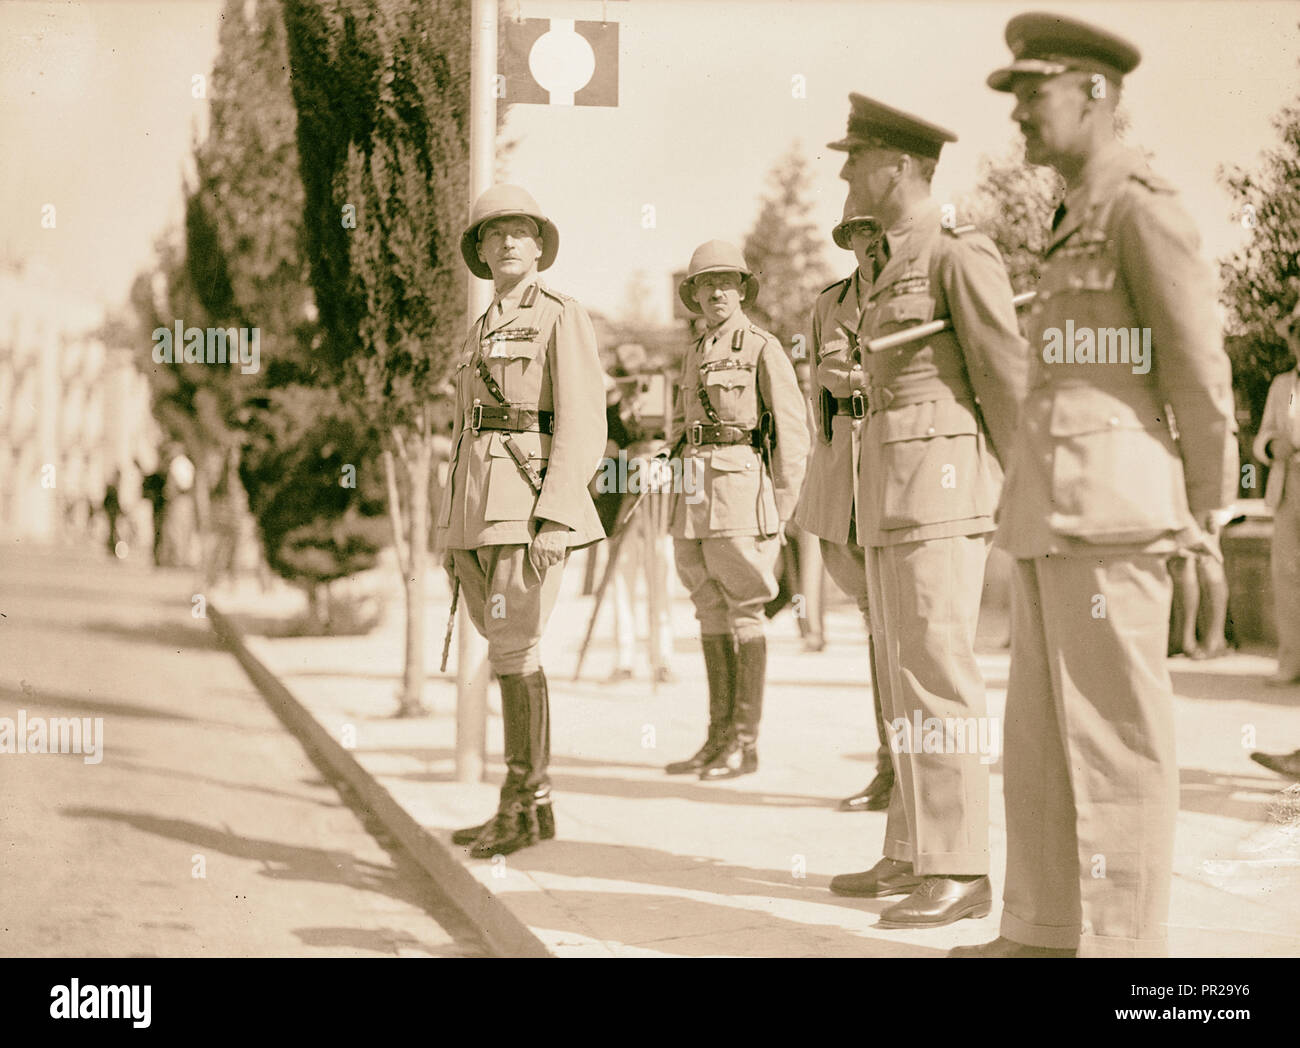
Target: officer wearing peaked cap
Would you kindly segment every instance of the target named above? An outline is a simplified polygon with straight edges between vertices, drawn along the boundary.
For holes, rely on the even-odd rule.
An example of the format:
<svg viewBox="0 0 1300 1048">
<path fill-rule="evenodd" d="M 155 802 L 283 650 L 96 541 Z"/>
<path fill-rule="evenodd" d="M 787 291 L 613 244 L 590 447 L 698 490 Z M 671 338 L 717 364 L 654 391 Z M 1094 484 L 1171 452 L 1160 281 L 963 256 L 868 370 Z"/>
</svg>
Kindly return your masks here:
<svg viewBox="0 0 1300 1048">
<path fill-rule="evenodd" d="M 455 843 L 471 844 L 474 857 L 506 854 L 555 835 L 548 770 L 550 739 L 547 681 L 539 663 L 538 642 L 557 597 L 568 552 L 605 537 L 588 488 L 604 449 L 606 433 L 602 371 L 591 321 L 579 303 L 546 287 L 537 276 L 555 261 L 559 232 L 528 193 L 516 186 L 496 185 L 476 200 L 460 244 L 463 258 L 474 276 L 493 280 L 495 292 L 490 308 L 470 325 L 455 378 L 457 411 L 447 483 L 436 524 L 439 543 L 448 550 L 447 569 L 459 581 L 472 622 L 487 640 L 489 662 L 501 684 L 506 773 L 495 818 L 453 834 Z"/>
<path fill-rule="evenodd" d="M 985 563 L 997 494 L 996 462 L 1010 446 L 1027 365 L 1005 267 L 990 239 L 968 229 L 945 229 L 928 187 L 943 145 L 956 139 L 954 133 L 864 96 L 854 94 L 847 136 L 830 147 L 849 153 L 841 172 L 854 198 L 883 226 L 861 302 L 860 345 L 942 318 L 951 322 L 947 330 L 863 355 L 867 417 L 861 434 L 856 538 L 865 548 L 868 592 L 883 714 L 891 739 L 897 781 L 887 818 L 883 858 L 870 871 L 834 877 L 833 893 L 864 897 L 907 896 L 881 913 L 882 927 L 933 927 L 987 914 L 992 906 L 988 870 L 988 757 L 964 742 L 934 747 L 926 724 L 957 722 L 976 730 L 985 714 L 984 684 L 973 652 Z"/>
<path fill-rule="evenodd" d="M 717 240 L 699 246 L 678 291 L 688 310 L 703 316 L 707 329 L 685 355 L 674 404 L 673 433 L 683 433 L 683 487 L 690 490 L 673 495 L 671 530 L 678 573 L 694 604 L 701 631 L 709 693 L 709 728 L 705 743 L 693 757 L 667 766 L 669 774 L 698 773 L 703 780 L 726 779 L 757 771 L 756 741 L 762 708 L 766 666 L 764 605 L 777 593 L 775 566 L 785 523 L 793 513 L 809 449 L 804 407 L 794 369 L 776 337 L 749 322 L 741 303 L 755 301 L 759 283 L 736 246 Z"/>
<path fill-rule="evenodd" d="M 1005 34 L 1015 60 L 987 78 L 991 88 L 1016 94 L 1012 119 L 1022 127 L 1029 163 L 1052 165 L 1065 177 L 1068 195 L 1056 215 L 1028 331 L 1033 369 L 1002 497 L 997 542 L 1012 555 L 1012 654 L 1007 696 L 1004 757 L 1008 853 L 1001 938 L 957 955 L 1158 955 L 1164 953 L 1179 789 L 1166 644 L 1171 597 L 1166 558 L 1217 531 L 1237 493 L 1237 460 L 1230 365 L 1222 348 L 1211 272 L 1199 256 L 1198 236 L 1171 186 L 1115 138 L 1114 113 L 1123 77 L 1140 61 L 1137 47 L 1104 30 L 1056 15 L 1027 14 L 1011 19 Z"/>
<path fill-rule="evenodd" d="M 831 284 L 819 294 L 812 313 L 810 362 L 815 378 L 813 399 L 814 435 L 810 459 L 795 517 L 796 525 L 819 539 L 823 563 L 838 587 L 856 601 L 870 636 L 871 630 L 864 550 L 857 540 L 858 460 L 862 427 L 866 414 L 866 383 L 859 333 L 863 312 L 859 305 L 870 284 L 875 244 L 881 233 L 879 224 L 848 196 L 841 221 L 833 228 L 832 239 L 840 249 L 855 252 L 860 266 L 848 277 Z M 874 643 L 869 639 L 868 653 L 878 742 L 875 776 L 865 789 L 841 802 L 841 811 L 875 811 L 888 809 L 894 785 L 893 765 L 881 708 Z"/>
</svg>

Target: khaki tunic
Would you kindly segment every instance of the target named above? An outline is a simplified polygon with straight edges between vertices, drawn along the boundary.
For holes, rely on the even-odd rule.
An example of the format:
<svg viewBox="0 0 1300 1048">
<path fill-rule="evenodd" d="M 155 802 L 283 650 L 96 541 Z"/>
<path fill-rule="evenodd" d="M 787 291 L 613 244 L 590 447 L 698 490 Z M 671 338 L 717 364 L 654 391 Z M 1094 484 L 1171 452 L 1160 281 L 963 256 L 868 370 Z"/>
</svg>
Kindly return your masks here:
<svg viewBox="0 0 1300 1048">
<path fill-rule="evenodd" d="M 825 440 L 816 390 L 811 404 L 813 427 L 812 449 L 794 521 L 803 530 L 833 543 L 848 544 L 858 498 L 858 458 L 863 420 L 839 412 L 833 417 L 831 440 Z M 815 387 L 827 389 L 832 396 L 843 399 L 866 392 L 866 378 L 857 349 L 860 343 L 858 298 L 861 278 L 857 271 L 851 276 L 830 285 L 820 293 L 812 311 L 811 334 Z"/>
<path fill-rule="evenodd" d="M 778 531 L 794 511 L 807 460 L 808 436 L 802 396 L 793 367 L 775 337 L 752 324 L 740 309 L 728 321 L 703 335 L 686 354 L 675 398 L 674 435 L 695 424 L 713 425 L 698 396 L 698 384 L 703 381 L 710 403 L 721 422 L 752 430 L 765 410 L 772 414 L 775 430 L 770 470 L 759 450 L 750 445 L 686 445 L 683 451 L 683 482 L 693 490 L 673 493 L 671 533 L 679 576 L 691 596 L 703 634 L 734 634 L 741 639 L 762 635 L 765 625 L 764 606 L 776 593 L 775 563 L 779 552 Z"/>
<path fill-rule="evenodd" d="M 1018 558 L 1013 579 L 1011 676 L 1008 683 L 1005 769 L 1008 857 L 1002 934 L 1030 946 L 1077 947 L 1081 955 L 1159 955 L 1165 950 L 1179 777 L 1173 739 L 1173 697 L 1165 658 L 1171 591 L 1164 558 L 1194 534 L 1192 515 L 1228 506 L 1236 496 L 1237 462 L 1230 368 L 1213 311 L 1214 288 L 1191 223 L 1168 184 L 1150 172 L 1141 157 L 1116 144 L 1094 156 L 1058 214 L 1029 328 L 1033 373 L 1004 487 L 996 542 Z M 1128 359 L 1121 359 L 1119 331 L 1128 335 Z"/>
<path fill-rule="evenodd" d="M 607 440 L 603 375 L 593 329 L 585 310 L 573 299 L 548 289 L 533 276 L 524 278 L 503 300 L 504 314 L 493 323 L 488 320 L 491 309 L 470 326 L 455 379 L 457 412 L 447 483 L 437 521 L 437 539 L 444 549 L 472 549 L 490 545 L 531 543 L 539 520 L 552 520 L 570 528 L 569 548 L 578 548 L 605 537 L 588 486 L 599 465 Z M 515 407 L 555 412 L 554 433 L 520 432 L 511 436 L 544 479 L 539 496 L 507 450 L 501 432 L 485 429 L 476 433 L 468 427 L 475 400 L 490 408 L 498 405 L 475 369 L 481 353 L 507 400 Z"/>
</svg>

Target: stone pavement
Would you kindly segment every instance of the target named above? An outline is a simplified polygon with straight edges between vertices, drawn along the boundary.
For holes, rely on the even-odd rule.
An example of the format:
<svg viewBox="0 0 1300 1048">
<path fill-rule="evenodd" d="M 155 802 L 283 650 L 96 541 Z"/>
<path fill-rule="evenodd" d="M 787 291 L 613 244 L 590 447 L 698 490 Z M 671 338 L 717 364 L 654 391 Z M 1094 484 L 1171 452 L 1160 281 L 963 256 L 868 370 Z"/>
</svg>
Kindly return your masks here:
<svg viewBox="0 0 1300 1048">
<path fill-rule="evenodd" d="M 580 682 L 570 680 L 592 599 L 581 595 L 581 556 L 566 574 L 565 589 L 542 647 L 552 702 L 553 775 L 558 838 L 510 856 L 479 862 L 449 842 L 450 830 L 491 815 L 503 771 L 495 686 L 487 731 L 491 783 L 468 785 L 454 782 L 455 676 L 431 674 L 427 697 L 434 715 L 412 720 L 393 719 L 403 651 L 401 595 L 382 572 L 370 580 L 387 605 L 384 622 L 367 637 L 270 639 L 252 632 L 300 610 L 296 594 L 267 596 L 247 583 L 213 592 L 210 600 L 238 626 L 251 653 L 283 683 L 327 735 L 339 741 L 382 795 L 428 833 L 416 850 L 430 849 L 444 874 L 453 856 L 541 945 L 555 956 L 938 956 L 953 945 L 983 942 L 997 935 L 1005 851 L 1001 761 L 992 764 L 991 835 L 995 906 L 992 916 L 929 931 L 876 930 L 876 915 L 895 900 L 849 900 L 829 894 L 830 876 L 871 866 L 880 855 L 884 814 L 835 812 L 836 800 L 861 788 L 873 774 L 875 740 L 867 688 L 862 625 L 848 602 L 833 603 L 826 613 L 827 649 L 807 654 L 788 611 L 769 628 L 769 671 L 757 774 L 718 784 L 664 775 L 662 765 L 693 753 L 703 737 L 706 712 L 703 664 L 689 601 L 674 600 L 676 683 L 653 689 L 645 678 L 605 685 L 612 661 L 612 632 L 604 614 Z M 1290 751 L 1300 745 L 1300 689 L 1271 691 L 1259 681 L 1273 666 L 1265 655 L 1235 654 L 1212 663 L 1173 660 L 1182 788 L 1169 948 L 1173 956 L 1300 956 L 1300 787 L 1282 797 L 1286 783 L 1249 761 L 1249 750 Z M 981 622 L 980 664 L 987 683 L 990 715 L 1002 718 L 1008 665 L 1005 624 L 991 607 Z M 435 569 L 428 619 L 428 659 L 435 671 L 446 619 L 446 579 Z"/>
</svg>

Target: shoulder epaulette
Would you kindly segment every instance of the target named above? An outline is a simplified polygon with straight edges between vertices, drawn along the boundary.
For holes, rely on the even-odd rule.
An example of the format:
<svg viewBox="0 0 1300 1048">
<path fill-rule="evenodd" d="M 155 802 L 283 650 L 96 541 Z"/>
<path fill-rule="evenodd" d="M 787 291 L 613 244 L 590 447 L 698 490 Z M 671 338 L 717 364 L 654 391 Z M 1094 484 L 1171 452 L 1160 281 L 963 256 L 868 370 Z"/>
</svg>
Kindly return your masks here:
<svg viewBox="0 0 1300 1048">
<path fill-rule="evenodd" d="M 552 289 L 543 284 L 539 283 L 535 286 L 544 294 L 562 303 L 573 301 L 572 296 L 563 294 Z"/>
<path fill-rule="evenodd" d="M 1131 172 L 1130 178 L 1142 184 L 1152 191 L 1171 194 L 1177 191 L 1175 187 L 1163 178 L 1148 169 Z"/>
<path fill-rule="evenodd" d="M 779 344 L 779 340 L 775 335 L 756 325 L 751 323 L 749 326 L 749 330 L 763 338 L 765 342 L 775 342 Z"/>
<path fill-rule="evenodd" d="M 978 227 L 973 224 L 964 224 L 964 225 L 953 227 L 942 227 L 946 233 L 954 237 L 960 237 L 977 231 Z"/>
</svg>

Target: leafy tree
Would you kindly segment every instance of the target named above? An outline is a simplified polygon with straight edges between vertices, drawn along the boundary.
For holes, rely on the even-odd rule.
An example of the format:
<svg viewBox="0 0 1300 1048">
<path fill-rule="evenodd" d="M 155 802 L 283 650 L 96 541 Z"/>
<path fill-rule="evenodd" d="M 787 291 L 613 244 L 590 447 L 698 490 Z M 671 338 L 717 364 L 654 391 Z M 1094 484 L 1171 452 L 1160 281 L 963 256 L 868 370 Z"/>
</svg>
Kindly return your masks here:
<svg viewBox="0 0 1300 1048">
<path fill-rule="evenodd" d="M 429 530 L 429 482 L 447 381 L 463 339 L 467 279 L 458 248 L 468 190 L 470 7 L 468 0 L 284 0 L 304 198 L 303 225 L 323 337 L 318 359 L 379 430 L 393 532 L 405 586 L 407 621 L 401 714 L 423 712 L 425 597 Z"/>
<path fill-rule="evenodd" d="M 1258 168 L 1252 171 L 1236 166 L 1220 167 L 1219 180 L 1234 200 L 1234 214 L 1252 234 L 1246 244 L 1220 263 L 1221 301 L 1227 313 L 1229 336 L 1226 342 L 1233 362 L 1234 382 L 1244 407 L 1249 408 L 1251 431 L 1258 431 L 1271 378 L 1296 363 L 1283 339 L 1274 330 L 1275 322 L 1292 309 L 1300 292 L 1300 95 L 1282 108 L 1272 121 L 1281 142 L 1265 153 Z"/>
<path fill-rule="evenodd" d="M 973 191 L 962 199 L 955 216 L 957 225 L 971 223 L 994 241 L 1008 270 L 1014 292 L 1035 290 L 1041 272 L 1043 255 L 1050 241 L 1052 215 L 1064 196 L 1064 182 L 1051 167 L 1030 165 L 1025 161 L 1023 139 L 1019 140 L 999 158 L 981 157 L 977 183 Z"/>
<path fill-rule="evenodd" d="M 811 218 L 812 206 L 808 196 L 809 177 L 807 161 L 796 142 L 769 174 L 770 191 L 762 200 L 758 217 L 743 245 L 744 257 L 760 281 L 760 293 L 756 304 L 743 307 L 753 320 L 775 334 L 796 359 L 802 359 L 798 347 L 807 345 L 811 306 L 818 293 L 833 277 L 822 253 L 830 231 L 821 229 Z"/>
</svg>

